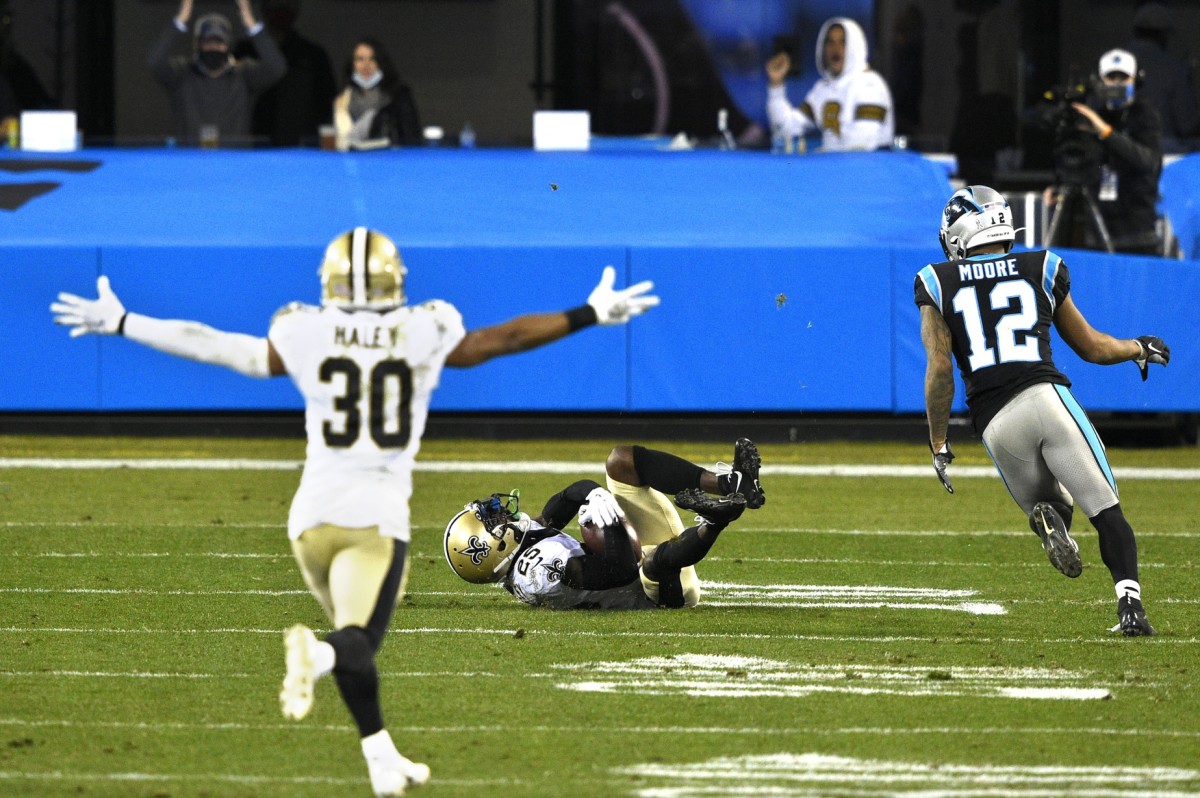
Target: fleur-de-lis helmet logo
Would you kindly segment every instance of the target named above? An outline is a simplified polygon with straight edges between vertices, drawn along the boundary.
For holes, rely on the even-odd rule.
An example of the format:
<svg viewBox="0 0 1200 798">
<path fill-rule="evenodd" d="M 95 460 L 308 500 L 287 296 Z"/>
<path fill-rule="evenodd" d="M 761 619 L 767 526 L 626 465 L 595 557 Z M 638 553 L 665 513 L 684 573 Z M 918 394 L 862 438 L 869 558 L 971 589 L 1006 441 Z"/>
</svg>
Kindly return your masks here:
<svg viewBox="0 0 1200 798">
<path fill-rule="evenodd" d="M 468 546 L 462 550 L 463 554 L 471 558 L 472 563 L 477 566 L 481 565 L 484 559 L 490 552 L 490 548 L 486 542 L 477 535 L 471 535 L 468 540 Z"/>
</svg>

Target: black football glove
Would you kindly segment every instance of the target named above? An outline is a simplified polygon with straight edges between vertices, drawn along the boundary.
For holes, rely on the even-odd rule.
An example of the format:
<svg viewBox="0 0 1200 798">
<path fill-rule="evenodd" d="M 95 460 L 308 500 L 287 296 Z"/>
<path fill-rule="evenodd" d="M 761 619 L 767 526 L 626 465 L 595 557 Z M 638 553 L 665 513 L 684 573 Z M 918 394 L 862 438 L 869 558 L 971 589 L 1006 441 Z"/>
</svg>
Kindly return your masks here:
<svg viewBox="0 0 1200 798">
<path fill-rule="evenodd" d="M 1165 366 L 1170 362 L 1170 348 L 1162 339 L 1156 336 L 1139 336 L 1136 340 L 1141 348 L 1141 354 L 1133 360 L 1140 370 L 1142 381 L 1146 381 L 1148 377 L 1148 364 L 1153 363 Z"/>
<path fill-rule="evenodd" d="M 947 467 L 954 458 L 954 455 L 952 451 L 948 439 L 943 445 L 940 450 L 934 451 L 932 461 L 937 477 L 948 492 L 953 494 L 954 490 L 947 472 Z M 930 448 L 933 452 L 932 446 L 930 442 Z"/>
</svg>

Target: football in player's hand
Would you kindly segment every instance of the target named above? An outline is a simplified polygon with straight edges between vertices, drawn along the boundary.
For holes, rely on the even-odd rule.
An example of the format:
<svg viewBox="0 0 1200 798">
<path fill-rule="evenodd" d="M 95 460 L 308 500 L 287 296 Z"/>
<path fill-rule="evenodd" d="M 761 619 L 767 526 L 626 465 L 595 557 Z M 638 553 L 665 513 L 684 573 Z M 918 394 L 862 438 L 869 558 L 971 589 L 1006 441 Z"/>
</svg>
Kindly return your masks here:
<svg viewBox="0 0 1200 798">
<path fill-rule="evenodd" d="M 590 553 L 603 554 L 605 550 L 604 541 L 604 532 L 594 524 L 588 523 L 580 526 L 585 550 Z M 626 520 L 622 519 L 622 524 L 630 538 L 634 552 L 639 562 L 642 556 L 641 545 L 633 528 Z"/>
</svg>

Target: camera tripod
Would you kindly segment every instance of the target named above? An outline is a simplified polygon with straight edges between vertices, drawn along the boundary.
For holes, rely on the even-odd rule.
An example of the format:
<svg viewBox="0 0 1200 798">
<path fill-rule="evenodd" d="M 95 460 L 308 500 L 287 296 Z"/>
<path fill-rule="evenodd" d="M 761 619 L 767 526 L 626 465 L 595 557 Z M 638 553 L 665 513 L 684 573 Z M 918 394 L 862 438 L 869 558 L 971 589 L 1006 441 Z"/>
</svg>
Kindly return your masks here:
<svg viewBox="0 0 1200 798">
<path fill-rule="evenodd" d="M 1068 183 L 1060 189 L 1058 204 L 1046 232 L 1044 247 L 1049 248 L 1055 244 L 1061 225 L 1070 221 L 1070 214 L 1081 200 L 1087 212 L 1084 219 L 1091 223 L 1091 230 L 1103 241 L 1105 250 L 1110 253 L 1114 252 L 1112 240 L 1102 216 L 1095 196 L 1091 189 L 1084 185 Z"/>
</svg>

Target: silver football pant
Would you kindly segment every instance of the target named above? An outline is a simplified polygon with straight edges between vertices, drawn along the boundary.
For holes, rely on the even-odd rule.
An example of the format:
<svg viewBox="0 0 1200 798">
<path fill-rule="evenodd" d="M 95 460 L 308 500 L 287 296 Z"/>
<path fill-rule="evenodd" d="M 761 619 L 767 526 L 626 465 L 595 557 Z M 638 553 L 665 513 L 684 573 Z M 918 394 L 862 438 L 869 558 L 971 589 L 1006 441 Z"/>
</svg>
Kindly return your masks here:
<svg viewBox="0 0 1200 798">
<path fill-rule="evenodd" d="M 1029 514 L 1037 502 L 1056 501 L 1069 505 L 1074 501 L 1089 519 L 1119 502 L 1117 487 L 1101 441 L 1085 412 L 1066 386 L 1040 382 L 1024 390 L 1011 399 L 990 422 L 983 434 L 983 442 L 1009 492 L 1025 513 Z"/>
</svg>

